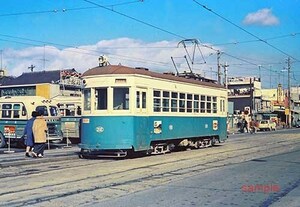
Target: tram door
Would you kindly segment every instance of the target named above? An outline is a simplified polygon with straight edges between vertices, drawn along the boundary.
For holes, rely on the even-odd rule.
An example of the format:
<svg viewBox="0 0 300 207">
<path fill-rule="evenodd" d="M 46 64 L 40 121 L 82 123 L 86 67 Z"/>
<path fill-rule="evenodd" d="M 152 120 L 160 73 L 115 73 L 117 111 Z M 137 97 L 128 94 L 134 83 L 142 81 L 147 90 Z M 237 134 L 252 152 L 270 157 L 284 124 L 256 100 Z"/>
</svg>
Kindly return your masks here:
<svg viewBox="0 0 300 207">
<path fill-rule="evenodd" d="M 136 93 L 136 108 L 135 112 L 136 116 L 135 115 L 136 121 L 135 120 L 136 126 L 136 139 L 139 150 L 145 149 L 148 147 L 149 147 L 147 143 L 149 139 L 148 134 L 149 131 L 148 126 L 147 101 L 147 90 L 142 88 L 137 88 Z"/>
</svg>

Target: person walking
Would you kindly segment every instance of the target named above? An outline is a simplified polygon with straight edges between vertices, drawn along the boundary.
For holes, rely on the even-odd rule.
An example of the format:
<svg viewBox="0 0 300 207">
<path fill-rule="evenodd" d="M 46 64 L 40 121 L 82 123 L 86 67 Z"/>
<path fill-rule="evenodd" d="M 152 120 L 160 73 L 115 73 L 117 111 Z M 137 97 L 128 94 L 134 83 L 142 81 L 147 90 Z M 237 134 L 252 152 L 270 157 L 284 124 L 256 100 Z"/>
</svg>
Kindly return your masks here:
<svg viewBox="0 0 300 207">
<path fill-rule="evenodd" d="M 44 150 L 46 146 L 46 134 L 47 130 L 48 130 L 46 121 L 43 116 L 43 111 L 38 111 L 38 115 L 34 121 L 33 124 L 32 128 L 34 139 L 35 144 L 32 152 L 33 157 L 38 157 L 42 158 L 44 155 Z"/>
<path fill-rule="evenodd" d="M 245 133 L 245 129 L 244 131 L 245 127 L 248 134 L 249 132 L 248 127 L 248 123 L 246 119 L 244 117 L 242 124 L 243 122 L 243 130 Z"/>
<path fill-rule="evenodd" d="M 32 129 L 33 123 L 37 115 L 37 113 L 38 112 L 34 111 L 32 113 L 32 118 L 27 121 L 24 131 L 23 136 L 24 137 L 26 136 L 25 142 L 26 148 L 25 156 L 27 157 L 31 157 L 30 154 L 30 150 L 31 152 L 33 145 L 34 147 L 34 140 L 33 133 Z"/>
</svg>

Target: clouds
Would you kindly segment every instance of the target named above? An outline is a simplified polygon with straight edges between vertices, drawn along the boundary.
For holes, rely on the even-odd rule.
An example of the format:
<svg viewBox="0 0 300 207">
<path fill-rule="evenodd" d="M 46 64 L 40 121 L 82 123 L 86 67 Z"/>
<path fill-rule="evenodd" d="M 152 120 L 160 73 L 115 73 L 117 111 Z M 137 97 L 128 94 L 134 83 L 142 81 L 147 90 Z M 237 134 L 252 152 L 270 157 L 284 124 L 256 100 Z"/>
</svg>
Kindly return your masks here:
<svg viewBox="0 0 300 207">
<path fill-rule="evenodd" d="M 270 9 L 264 8 L 266 9 L 261 9 L 256 12 L 248 14 L 243 21 L 244 24 L 248 25 L 252 25 L 269 26 L 277 25 L 280 23 L 278 18 L 274 15 L 272 14 L 272 10 Z"/>
<path fill-rule="evenodd" d="M 99 56 L 104 54 L 108 57 L 110 64 L 120 64 L 133 67 L 146 67 L 153 71 L 171 71 L 175 72 L 175 70 L 170 57 L 181 57 L 176 60 L 177 67 L 183 70 L 187 70 L 186 60 L 182 58 L 186 54 L 184 49 L 177 47 L 178 42 L 170 41 L 145 42 L 140 40 L 128 38 L 116 38 L 118 39 L 102 40 L 94 44 L 88 45 L 84 45 L 72 48 L 60 48 L 48 45 L 18 49 L 14 49 L 10 48 L 3 50 L 3 64 L 7 69 L 9 75 L 18 76 L 25 72 L 29 72 L 28 66 L 35 65 L 35 71 L 50 70 L 56 70 L 70 68 L 74 68 L 79 72 L 83 72 L 98 65 L 98 60 Z M 212 51 L 206 48 L 202 48 L 202 53 L 207 57 Z M 194 62 L 198 62 L 202 61 L 199 54 L 195 54 L 196 58 Z"/>
</svg>

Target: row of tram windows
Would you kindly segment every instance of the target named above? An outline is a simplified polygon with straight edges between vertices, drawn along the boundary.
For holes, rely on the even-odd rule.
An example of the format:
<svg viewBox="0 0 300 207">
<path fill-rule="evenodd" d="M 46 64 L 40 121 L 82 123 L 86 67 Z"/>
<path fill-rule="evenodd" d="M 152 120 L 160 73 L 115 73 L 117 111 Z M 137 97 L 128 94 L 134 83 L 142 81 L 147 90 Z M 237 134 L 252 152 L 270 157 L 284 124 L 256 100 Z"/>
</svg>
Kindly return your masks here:
<svg viewBox="0 0 300 207">
<path fill-rule="evenodd" d="M 168 91 L 154 90 L 153 93 L 153 108 L 154 112 L 179 112 L 186 113 L 184 112 L 191 113 L 210 113 L 214 114 L 218 113 L 218 103 L 217 96 L 213 96 L 194 94 L 188 93 L 172 92 Z M 219 99 L 220 107 L 220 112 L 225 112 L 225 100 Z"/>
<path fill-rule="evenodd" d="M 225 112 L 225 98 L 223 99 L 221 98 L 218 100 L 217 96 L 212 96 L 195 94 L 175 92 L 166 91 L 158 90 L 153 90 L 153 112 L 171 112 L 204 113 L 210 113 L 214 114 L 218 113 L 218 110 L 221 112 Z M 88 89 L 84 89 L 83 93 L 84 95 L 84 110 L 91 110 L 91 102 L 92 90 L 93 92 L 94 106 L 93 110 L 107 110 L 108 106 L 108 88 L 95 88 L 94 90 Z M 117 87 L 112 89 L 112 98 L 113 96 L 112 106 L 113 110 L 129 110 L 129 88 L 125 87 Z M 135 90 L 135 107 L 141 109 L 146 109 L 147 105 L 146 96 L 147 98 L 146 92 L 142 90 Z M 220 104 L 218 109 L 218 103 Z"/>
<path fill-rule="evenodd" d="M 63 103 L 59 103 L 58 106 L 60 113 L 61 116 L 81 116 L 82 110 L 81 111 L 81 106 L 77 105 L 78 104 L 69 103 L 67 104 Z"/>
<path fill-rule="evenodd" d="M 27 116 L 27 112 L 26 108 L 23 104 L 15 103 L 16 104 L 8 103 L 2 103 L 4 104 L 0 104 L 0 117 L 8 119 L 9 118 L 21 118 L 25 116 Z M 44 116 L 58 116 L 58 110 L 56 106 L 49 106 L 49 111 L 47 106 L 37 106 L 35 110 L 38 111 L 42 111 Z"/>
</svg>

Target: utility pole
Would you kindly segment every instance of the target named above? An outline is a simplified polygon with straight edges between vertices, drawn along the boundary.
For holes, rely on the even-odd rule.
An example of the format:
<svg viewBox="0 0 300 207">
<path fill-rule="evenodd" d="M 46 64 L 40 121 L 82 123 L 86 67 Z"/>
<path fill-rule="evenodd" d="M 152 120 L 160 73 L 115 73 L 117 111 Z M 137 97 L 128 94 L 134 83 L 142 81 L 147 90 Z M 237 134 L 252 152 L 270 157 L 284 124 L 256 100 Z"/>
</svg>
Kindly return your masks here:
<svg viewBox="0 0 300 207">
<path fill-rule="evenodd" d="M 224 69 L 224 82 L 225 88 L 228 88 L 228 84 L 227 77 L 228 69 L 226 69 L 230 66 L 227 64 L 227 61 L 226 63 L 222 65 Z"/>
<path fill-rule="evenodd" d="M 218 69 L 217 73 L 218 79 L 218 84 L 221 84 L 221 70 L 220 59 L 221 53 L 218 49 L 217 54 L 217 65 Z"/>
<path fill-rule="evenodd" d="M 258 65 L 259 69 L 259 79 L 261 83 L 261 65 Z"/>
<path fill-rule="evenodd" d="M 272 81 L 271 77 L 272 65 L 269 65 L 270 69 L 270 75 L 269 73 L 270 78 L 269 76 L 270 86 L 270 90 L 272 87 L 272 82 L 270 81 Z"/>
<path fill-rule="evenodd" d="M 291 83 L 290 76 L 291 70 L 290 61 L 290 57 L 288 57 L 287 61 L 288 77 L 288 127 L 291 128 L 291 114 L 292 116 L 291 107 L 291 85 L 290 81 Z"/>
</svg>

